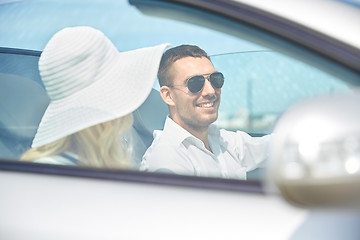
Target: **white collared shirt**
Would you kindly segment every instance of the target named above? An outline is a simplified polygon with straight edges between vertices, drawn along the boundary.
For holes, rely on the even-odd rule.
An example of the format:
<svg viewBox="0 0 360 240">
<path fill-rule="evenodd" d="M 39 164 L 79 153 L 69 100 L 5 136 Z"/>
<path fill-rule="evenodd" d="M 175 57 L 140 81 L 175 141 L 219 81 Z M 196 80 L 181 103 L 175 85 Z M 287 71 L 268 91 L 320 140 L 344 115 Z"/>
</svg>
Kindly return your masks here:
<svg viewBox="0 0 360 240">
<path fill-rule="evenodd" d="M 250 171 L 258 167 L 262 167 L 269 154 L 268 148 L 269 146 L 270 135 L 259 137 L 252 137 L 246 133 L 241 131 L 233 132 L 221 129 L 220 131 L 215 125 L 211 124 L 209 127 L 208 141 L 212 152 L 206 149 L 204 143 L 174 122 L 173 120 L 167 117 L 163 131 L 158 130 L 154 131 L 154 140 L 152 144 L 145 153 L 139 170 L 148 171 L 171 172 L 173 173 L 198 176 L 232 178 L 241 179 L 246 179 L 246 172 Z"/>
</svg>

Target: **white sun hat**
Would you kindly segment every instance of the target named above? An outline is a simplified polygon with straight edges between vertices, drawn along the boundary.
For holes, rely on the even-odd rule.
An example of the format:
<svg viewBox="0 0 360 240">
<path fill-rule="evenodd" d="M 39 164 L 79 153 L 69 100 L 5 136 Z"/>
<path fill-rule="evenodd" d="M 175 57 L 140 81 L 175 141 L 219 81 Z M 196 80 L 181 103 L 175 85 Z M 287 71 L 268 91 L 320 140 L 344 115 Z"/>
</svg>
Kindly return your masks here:
<svg viewBox="0 0 360 240">
<path fill-rule="evenodd" d="M 37 147 L 57 140 L 91 126 L 127 115 L 135 110 L 144 102 L 151 91 L 164 49 L 170 44 L 165 44 L 124 52 L 119 52 L 109 39 L 100 31 L 91 27 L 82 26 L 65 28 L 54 35 L 47 44 L 39 59 L 39 68 L 41 77 L 51 101 L 44 113 L 31 147 Z"/>
</svg>

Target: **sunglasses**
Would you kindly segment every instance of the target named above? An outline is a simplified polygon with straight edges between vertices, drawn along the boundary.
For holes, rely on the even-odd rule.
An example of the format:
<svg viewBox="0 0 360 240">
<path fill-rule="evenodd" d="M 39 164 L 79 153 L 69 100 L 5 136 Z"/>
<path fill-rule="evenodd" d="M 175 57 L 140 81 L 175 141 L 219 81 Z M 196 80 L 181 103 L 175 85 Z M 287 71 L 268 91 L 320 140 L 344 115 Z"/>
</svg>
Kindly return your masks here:
<svg viewBox="0 0 360 240">
<path fill-rule="evenodd" d="M 214 72 L 214 73 L 202 75 L 197 75 L 189 78 L 186 82 L 187 88 L 188 88 L 190 92 L 194 94 L 199 92 L 203 89 L 205 82 L 206 79 L 208 79 L 213 87 L 217 89 L 219 89 L 223 86 L 224 82 L 224 77 L 222 73 L 220 72 Z M 181 86 L 179 85 L 169 85 L 170 87 L 177 86 Z M 209 75 L 206 77 L 204 76 Z"/>
</svg>

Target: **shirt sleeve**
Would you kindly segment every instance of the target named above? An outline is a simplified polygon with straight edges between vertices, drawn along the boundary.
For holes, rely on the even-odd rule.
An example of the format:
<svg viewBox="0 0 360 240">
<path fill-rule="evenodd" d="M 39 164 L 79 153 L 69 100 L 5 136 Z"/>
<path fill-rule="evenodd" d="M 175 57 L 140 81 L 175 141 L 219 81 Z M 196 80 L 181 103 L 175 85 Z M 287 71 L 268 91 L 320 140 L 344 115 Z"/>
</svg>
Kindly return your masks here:
<svg viewBox="0 0 360 240">
<path fill-rule="evenodd" d="M 224 130 L 221 130 L 221 135 L 223 136 L 224 140 L 229 142 L 229 146 L 235 154 L 237 158 L 242 164 L 242 165 L 246 167 L 247 171 L 250 171 L 260 167 L 264 167 L 269 156 L 271 135 L 267 135 L 260 137 L 253 137 L 246 133 L 242 131 L 232 132 Z"/>
</svg>

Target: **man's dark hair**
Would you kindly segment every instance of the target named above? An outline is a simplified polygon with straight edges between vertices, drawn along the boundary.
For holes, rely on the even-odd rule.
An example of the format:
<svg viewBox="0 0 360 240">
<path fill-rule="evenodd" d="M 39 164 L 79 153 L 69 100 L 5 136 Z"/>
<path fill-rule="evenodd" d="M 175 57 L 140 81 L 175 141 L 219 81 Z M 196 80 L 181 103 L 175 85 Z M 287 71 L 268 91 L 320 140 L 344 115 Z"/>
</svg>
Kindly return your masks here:
<svg viewBox="0 0 360 240">
<path fill-rule="evenodd" d="M 163 55 L 161 60 L 160 63 L 158 74 L 158 78 L 160 87 L 163 86 L 170 85 L 172 84 L 172 80 L 171 80 L 168 72 L 173 63 L 180 59 L 187 57 L 191 57 L 198 58 L 204 57 L 210 60 L 211 62 L 210 58 L 205 51 L 197 46 L 193 45 L 181 45 L 167 50 Z"/>
</svg>

